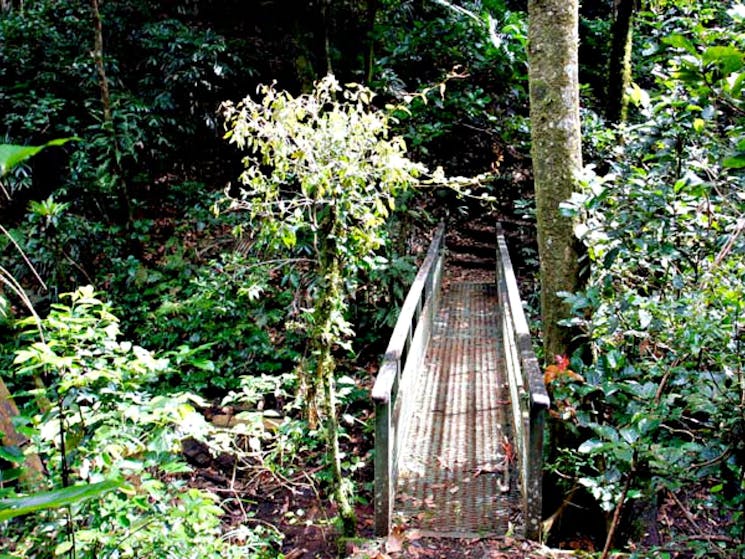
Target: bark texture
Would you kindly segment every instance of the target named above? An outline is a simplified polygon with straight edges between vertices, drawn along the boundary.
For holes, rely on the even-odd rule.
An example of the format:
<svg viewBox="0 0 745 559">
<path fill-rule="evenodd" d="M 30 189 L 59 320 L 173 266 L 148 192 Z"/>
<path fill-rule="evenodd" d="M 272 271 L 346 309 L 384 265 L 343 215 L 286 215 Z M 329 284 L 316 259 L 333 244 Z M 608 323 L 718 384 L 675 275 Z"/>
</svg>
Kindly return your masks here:
<svg viewBox="0 0 745 559">
<path fill-rule="evenodd" d="M 614 0 L 615 13 L 612 30 L 612 39 L 609 63 L 609 76 L 607 93 L 606 118 L 611 122 L 625 122 L 628 105 L 628 99 L 626 91 L 631 82 L 631 63 L 633 28 L 633 19 L 636 6 L 636 0 Z"/>
<path fill-rule="evenodd" d="M 108 80 L 106 75 L 103 54 L 103 32 L 98 0 L 91 0 L 91 8 L 93 17 L 94 31 L 94 47 L 93 56 L 99 79 L 100 92 L 103 111 L 103 119 L 105 123 L 112 123 L 111 105 Z"/>
<path fill-rule="evenodd" d="M 128 186 L 120 164 L 120 151 L 112 111 L 109 84 L 105 68 L 103 36 L 103 26 L 99 0 L 91 0 L 91 9 L 94 31 L 94 49 L 92 55 L 98 75 L 104 128 L 108 130 L 114 155 L 111 161 L 111 169 L 116 178 L 117 190 L 124 222 L 127 226 L 131 225 L 133 218 L 133 208 Z"/>
<path fill-rule="evenodd" d="M 23 448 L 28 441 L 28 438 L 18 432 L 12 420 L 20 414 L 2 378 L 0 378 L 0 444 L 8 446 L 12 446 Z M 44 477 L 44 467 L 38 455 L 31 453 L 26 453 L 24 462 L 25 470 L 21 478 L 25 482 L 32 488 Z"/>
<path fill-rule="evenodd" d="M 578 74 L 578 0 L 529 0 L 529 44 L 528 48 L 530 95 L 530 115 L 532 130 L 532 155 L 534 175 L 540 262 L 541 296 L 545 358 L 547 362 L 553 361 L 555 355 L 563 355 L 570 352 L 572 334 L 570 330 L 559 326 L 558 321 L 568 317 L 568 308 L 556 293 L 563 291 L 573 291 L 578 287 L 579 267 L 578 244 L 574 235 L 572 218 L 562 217 L 559 205 L 569 198 L 576 185 L 576 178 L 582 166 Z"/>
<path fill-rule="evenodd" d="M 9 12 L 15 10 L 22 12 L 24 7 L 23 0 L 0 0 L 0 11 L 5 12 Z"/>
</svg>

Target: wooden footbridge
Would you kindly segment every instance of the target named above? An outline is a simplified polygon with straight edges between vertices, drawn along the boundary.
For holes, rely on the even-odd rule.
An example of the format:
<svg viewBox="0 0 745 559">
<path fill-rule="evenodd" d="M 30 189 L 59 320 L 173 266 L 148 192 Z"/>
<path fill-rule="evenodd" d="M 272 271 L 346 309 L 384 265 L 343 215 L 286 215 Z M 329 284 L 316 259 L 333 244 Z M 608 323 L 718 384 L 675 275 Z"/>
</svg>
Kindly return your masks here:
<svg viewBox="0 0 745 559">
<path fill-rule="evenodd" d="M 549 401 L 534 352 L 506 242 L 499 226 L 496 233 L 496 272 L 492 281 L 473 283 L 450 282 L 443 287 L 443 270 L 446 260 L 444 225 L 440 225 L 403 305 L 372 392 L 376 414 L 375 451 L 375 518 L 377 535 L 387 535 L 395 523 L 442 535 L 460 536 L 520 533 L 533 540 L 539 537 L 542 504 L 541 485 L 544 414 Z"/>
</svg>

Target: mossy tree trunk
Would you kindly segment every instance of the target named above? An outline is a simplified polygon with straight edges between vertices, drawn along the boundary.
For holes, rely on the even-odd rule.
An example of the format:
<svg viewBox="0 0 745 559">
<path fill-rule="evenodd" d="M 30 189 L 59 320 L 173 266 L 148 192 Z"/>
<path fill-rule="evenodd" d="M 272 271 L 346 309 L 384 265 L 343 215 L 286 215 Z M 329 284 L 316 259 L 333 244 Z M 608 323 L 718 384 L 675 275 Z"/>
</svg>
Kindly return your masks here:
<svg viewBox="0 0 745 559">
<path fill-rule="evenodd" d="M 335 376 L 335 359 L 333 355 L 333 341 L 336 337 L 333 333 L 333 313 L 343 299 L 339 258 L 334 258 L 329 269 L 325 271 L 326 292 L 321 301 L 318 310 L 320 331 L 315 339 L 316 344 L 316 386 L 321 389 L 321 410 L 324 420 L 329 458 L 334 479 L 334 495 L 344 535 L 354 535 L 356 528 L 356 516 L 350 500 L 349 484 L 343 475 L 339 439 L 339 430 Z"/>
<path fill-rule="evenodd" d="M 117 182 L 117 194 L 119 198 L 120 210 L 125 218 L 123 222 L 130 226 L 133 218 L 133 210 L 128 186 L 119 161 L 119 145 L 113 116 L 108 77 L 106 73 L 104 57 L 103 30 L 103 23 L 100 11 L 99 0 L 90 0 L 91 12 L 94 30 L 94 49 L 92 54 L 99 79 L 99 86 L 102 109 L 103 127 L 109 132 L 113 155 L 111 162 L 111 167 Z"/>
<path fill-rule="evenodd" d="M 335 376 L 336 363 L 333 352 L 340 338 L 338 331 L 338 314 L 346 309 L 341 257 L 336 243 L 337 233 L 332 229 L 327 235 L 322 234 L 318 237 L 319 259 L 320 296 L 315 307 L 313 323 L 316 327 L 311 338 L 311 351 L 314 362 L 314 372 L 310 384 L 318 406 L 318 411 L 325 429 L 328 456 L 334 480 L 334 496 L 345 537 L 354 535 L 356 530 L 356 515 L 350 499 L 349 483 L 344 478 L 342 470 Z M 312 407 L 316 402 L 308 402 Z"/>
<path fill-rule="evenodd" d="M 578 287 L 579 267 L 579 251 L 573 229 L 573 219 L 561 215 L 560 204 L 568 199 L 575 189 L 578 173 L 582 167 L 578 75 L 578 0 L 529 0 L 529 44 L 528 48 L 533 170 L 534 174 L 540 263 L 541 297 L 545 358 L 548 363 L 557 355 L 567 355 L 572 345 L 572 331 L 559 325 L 559 321 L 568 317 L 568 308 L 557 294 L 562 291 L 574 291 Z"/>
<path fill-rule="evenodd" d="M 375 23 L 379 6 L 379 0 L 367 0 L 366 26 L 367 34 L 366 39 L 365 58 L 364 60 L 365 66 L 364 70 L 365 74 L 365 84 L 371 84 L 374 75 L 375 65 Z"/>
<path fill-rule="evenodd" d="M 21 447 L 26 443 L 28 439 L 16 430 L 14 420 L 19 414 L 17 407 L 9 391 L 2 378 L 0 376 L 0 444 L 15 447 Z M 24 464 L 25 470 L 21 477 L 22 481 L 27 482 L 32 488 L 45 476 L 44 467 L 38 454 L 33 453 L 25 454 Z"/>
<path fill-rule="evenodd" d="M 611 50 L 609 64 L 606 115 L 607 120 L 611 122 L 625 122 L 628 105 L 628 99 L 626 92 L 631 83 L 631 63 L 633 31 L 633 21 L 637 0 L 614 0 L 614 19 L 612 29 Z"/>
</svg>

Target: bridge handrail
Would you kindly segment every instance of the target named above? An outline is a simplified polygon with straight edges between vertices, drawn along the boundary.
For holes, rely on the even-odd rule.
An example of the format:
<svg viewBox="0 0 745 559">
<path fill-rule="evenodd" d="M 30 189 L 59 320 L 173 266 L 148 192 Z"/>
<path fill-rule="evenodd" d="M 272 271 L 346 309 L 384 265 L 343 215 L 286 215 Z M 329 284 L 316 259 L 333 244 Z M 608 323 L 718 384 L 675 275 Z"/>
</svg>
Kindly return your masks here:
<svg viewBox="0 0 745 559">
<path fill-rule="evenodd" d="M 423 262 L 402 306 L 388 346 L 383 358 L 372 392 L 375 408 L 375 533 L 382 536 L 390 533 L 397 474 L 398 455 L 405 436 L 413 400 L 407 393 L 411 391 L 415 374 L 423 359 L 438 304 L 442 271 L 445 224 L 440 222 Z"/>
<path fill-rule="evenodd" d="M 541 533 L 543 435 L 546 410 L 550 403 L 539 365 L 534 353 L 531 336 L 523 308 L 513 267 L 502 228 L 498 224 L 497 233 L 497 276 L 499 303 L 501 312 L 506 362 L 510 387 L 517 452 L 524 509 L 525 535 L 531 539 L 538 539 Z"/>
</svg>

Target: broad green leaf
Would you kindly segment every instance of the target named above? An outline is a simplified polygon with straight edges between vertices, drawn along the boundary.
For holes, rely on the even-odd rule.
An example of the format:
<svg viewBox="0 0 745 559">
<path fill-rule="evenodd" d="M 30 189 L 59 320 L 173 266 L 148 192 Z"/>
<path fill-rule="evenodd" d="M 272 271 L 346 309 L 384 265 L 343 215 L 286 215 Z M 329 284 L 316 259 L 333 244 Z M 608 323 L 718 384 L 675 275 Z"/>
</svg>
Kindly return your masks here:
<svg viewBox="0 0 745 559">
<path fill-rule="evenodd" d="M 619 351 L 614 349 L 609 351 L 606 355 L 606 360 L 608 365 L 611 370 L 617 370 L 622 366 L 625 361 L 625 356 Z"/>
<path fill-rule="evenodd" d="M 639 106 L 645 108 L 649 107 L 651 101 L 648 92 L 643 89 L 634 82 L 627 90 L 626 92 L 629 99 L 634 105 Z"/>
<path fill-rule="evenodd" d="M 625 427 L 620 430 L 620 434 L 625 441 L 630 444 L 634 444 L 638 440 L 639 436 L 639 432 L 635 428 L 631 427 Z"/>
<path fill-rule="evenodd" d="M 616 442 L 620 439 L 618 433 L 615 428 L 610 425 L 592 424 L 590 427 L 597 435 L 609 441 Z"/>
<path fill-rule="evenodd" d="M 0 499 L 0 522 L 7 520 L 14 517 L 46 509 L 56 508 L 80 502 L 97 497 L 122 485 L 122 480 L 109 480 L 103 482 L 74 486 L 36 494 L 25 497 L 20 497 Z"/>
<path fill-rule="evenodd" d="M 596 439 L 591 439 L 584 442 L 579 446 L 578 451 L 580 453 L 589 454 L 597 451 L 606 446 L 606 444 Z"/>
<path fill-rule="evenodd" d="M 20 478 L 25 472 L 25 468 L 20 467 L 16 468 L 4 469 L 0 470 L 0 483 L 5 484 L 9 482 Z"/>
<path fill-rule="evenodd" d="M 12 313 L 12 308 L 8 299 L 4 295 L 0 294 L 0 324 L 6 321 L 11 317 Z"/>
<path fill-rule="evenodd" d="M 68 138 L 56 139 L 43 145 L 37 146 L 27 146 L 11 144 L 0 144 L 0 176 L 4 175 L 16 166 L 35 155 L 47 147 L 56 146 L 60 146 L 70 141 L 78 141 L 81 139 L 73 136 Z"/>
<path fill-rule="evenodd" d="M 662 42 L 676 48 L 681 48 L 692 54 L 696 54 L 696 50 L 693 44 L 687 38 L 680 34 L 676 33 L 662 39 Z"/>
<path fill-rule="evenodd" d="M 2 446 L 0 449 L 0 458 L 13 463 L 22 463 L 24 460 L 24 456 L 22 452 L 19 447 L 15 446 Z"/>
<path fill-rule="evenodd" d="M 727 157 L 722 161 L 722 165 L 727 168 L 734 169 L 740 169 L 745 168 L 745 153 L 739 153 L 734 155 Z"/>
<path fill-rule="evenodd" d="M 726 84 L 726 88 L 733 97 L 739 97 L 745 84 L 745 71 L 741 72 L 734 72 L 727 77 Z"/>
<path fill-rule="evenodd" d="M 713 46 L 706 49 L 703 54 L 702 59 L 705 64 L 710 64 L 714 63 L 720 66 L 722 73 L 726 76 L 742 68 L 745 61 L 745 57 L 741 51 L 734 47 L 730 46 Z"/>
<path fill-rule="evenodd" d="M 72 549 L 73 545 L 71 540 L 66 540 L 57 545 L 54 552 L 54 556 L 59 556 L 65 554 Z"/>
</svg>

